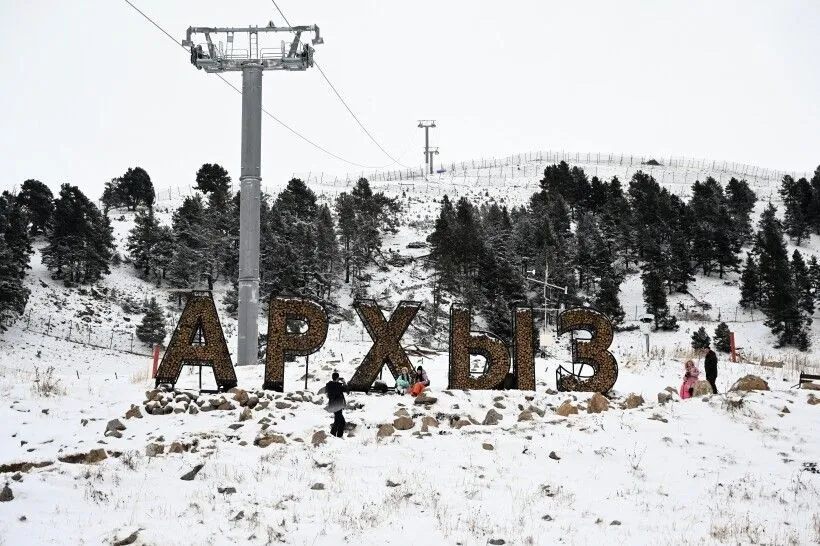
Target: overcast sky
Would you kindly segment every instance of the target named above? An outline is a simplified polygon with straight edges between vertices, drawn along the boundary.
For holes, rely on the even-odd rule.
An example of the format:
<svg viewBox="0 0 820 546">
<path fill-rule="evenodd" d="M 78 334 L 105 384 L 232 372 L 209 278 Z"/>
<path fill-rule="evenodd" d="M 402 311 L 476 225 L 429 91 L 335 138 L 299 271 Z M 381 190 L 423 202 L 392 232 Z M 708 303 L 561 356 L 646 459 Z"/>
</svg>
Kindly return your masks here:
<svg viewBox="0 0 820 546">
<path fill-rule="evenodd" d="M 390 153 L 409 166 L 422 162 L 423 132 L 415 126 L 421 117 L 438 120 L 431 139 L 447 162 L 537 150 L 606 151 L 665 156 L 673 154 L 743 162 L 784 170 L 813 171 L 820 159 L 820 1 L 560 1 L 311 1 L 277 0 L 291 24 L 319 24 L 326 44 L 317 46 L 316 59 L 362 121 Z M 215 76 L 191 67 L 187 54 L 121 0 L 0 0 L 0 97 L 3 108 L 0 136 L 0 189 L 36 177 L 56 189 L 62 181 L 78 185 L 92 197 L 99 198 L 104 182 L 139 164 L 148 171 L 157 189 L 191 184 L 199 165 L 217 161 L 239 180 L 241 98 Z M 379 167 L 391 162 L 363 133 L 316 71 L 264 73 L 263 106 L 310 139 L 352 162 Z M 131 0 L 180 41 L 188 26 L 283 24 L 269 0 Z M 268 117 L 263 119 L 262 184 L 283 183 L 294 172 L 321 171 L 340 173 L 362 170 L 332 158 L 293 136 Z M 241 75 L 232 72 L 227 78 L 241 87 Z"/>
</svg>

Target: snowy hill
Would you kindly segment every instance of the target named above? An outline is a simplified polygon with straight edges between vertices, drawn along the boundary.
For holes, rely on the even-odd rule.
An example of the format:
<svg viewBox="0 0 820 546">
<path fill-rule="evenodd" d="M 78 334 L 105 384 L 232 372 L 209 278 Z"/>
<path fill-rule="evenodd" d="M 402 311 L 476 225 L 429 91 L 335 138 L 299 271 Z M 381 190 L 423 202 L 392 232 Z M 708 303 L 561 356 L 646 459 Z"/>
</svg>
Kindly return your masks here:
<svg viewBox="0 0 820 546">
<path fill-rule="evenodd" d="M 14 499 L 0 503 L 0 544 L 390 544 L 712 544 L 804 544 L 820 541 L 819 409 L 809 391 L 793 389 L 800 369 L 820 369 L 818 320 L 812 330 L 813 351 L 776 350 L 761 317 L 739 310 L 737 276 L 696 278 L 688 294 L 669 299 L 682 327 L 676 332 L 652 333 L 648 356 L 639 331 L 617 333 L 611 349 L 621 366 L 608 411 L 589 414 L 590 394 L 555 393 L 555 370 L 569 361 L 568 342 L 562 338 L 550 357 L 536 359 L 537 391 L 447 391 L 447 352 L 417 353 L 410 359 L 430 372 L 434 402 L 417 406 L 409 396 L 350 394 L 346 419 L 355 426 L 344 440 L 321 436 L 331 423 L 319 391 L 334 368 L 348 379 L 372 344 L 358 318 L 331 325 L 324 348 L 310 357 L 306 386 L 304 358 L 286 366 L 286 394 L 261 392 L 262 367 L 236 368 L 242 392 L 190 397 L 153 392 L 148 348 L 130 340 L 139 315 L 131 306 L 155 295 L 173 321 L 181 310 L 165 291 L 135 277 L 130 265 L 117 266 L 102 282 L 79 291 L 51 280 L 37 250 L 27 282 L 32 292 L 26 316 L 0 337 L 0 471 Z M 429 235 L 443 195 L 518 205 L 527 202 L 549 158 L 535 155 L 500 165 L 457 166 L 426 181 L 387 173 L 372 178 L 373 187 L 400 198 L 404 209 L 401 230 L 383 243 L 388 255 L 396 257 L 385 270 L 373 270 L 368 290 L 388 313 L 402 298 L 430 302 L 430 273 L 418 258 L 429 250 L 407 246 Z M 693 331 L 703 325 L 711 335 L 719 315 L 735 332 L 746 361 L 734 364 L 721 354 L 717 386 L 723 394 L 739 378 L 752 373 L 767 380 L 772 390 L 665 401 L 668 387 L 677 392 Z M 696 178 L 746 175 L 761 204 L 777 197 L 778 173 L 755 168 L 665 161 L 667 167 L 578 158 L 589 175 L 627 179 L 640 167 L 683 196 Z M 643 312 L 640 278 L 633 274 L 622 284 L 621 301 L 630 322 Z M 310 175 L 310 187 L 325 201 L 345 190 L 347 180 Z M 186 190 L 159 190 L 158 217 L 166 224 Z M 216 298 L 231 353 L 236 353 L 235 324 L 221 308 L 225 285 L 218 285 Z M 111 214 L 121 254 L 133 214 Z M 186 368 L 177 387 L 195 393 L 199 376 Z M 413 427 L 386 435 L 386 427 L 406 415 Z M 818 254 L 820 242 L 814 237 L 800 248 L 802 254 Z M 556 411 L 568 400 L 580 413 L 562 417 Z M 420 340 L 412 325 L 404 340 L 405 347 Z M 165 415 L 148 415 L 147 407 L 169 407 Z M 696 302 L 708 301 L 713 308 L 704 312 Z M 214 380 L 206 369 L 203 380 L 210 387 Z M 202 464 L 190 479 L 180 478 Z M 339 304 L 349 307 L 349 294 Z"/>
</svg>

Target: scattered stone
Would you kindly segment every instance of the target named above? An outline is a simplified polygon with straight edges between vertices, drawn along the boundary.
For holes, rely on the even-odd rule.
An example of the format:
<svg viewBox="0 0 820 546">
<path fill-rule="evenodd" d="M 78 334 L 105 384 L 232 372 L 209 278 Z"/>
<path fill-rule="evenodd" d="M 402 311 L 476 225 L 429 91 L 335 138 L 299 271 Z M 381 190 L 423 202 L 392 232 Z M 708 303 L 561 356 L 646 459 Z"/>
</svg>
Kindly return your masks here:
<svg viewBox="0 0 820 546">
<path fill-rule="evenodd" d="M 820 404 L 820 398 L 816 398 L 813 394 L 809 394 L 808 401 L 807 399 L 808 404 L 813 405 L 815 405 Z"/>
<path fill-rule="evenodd" d="M 84 418 L 82 419 L 81 420 L 81 425 L 84 427 L 88 424 L 89 420 Z"/>
<path fill-rule="evenodd" d="M 729 390 L 734 391 L 770 390 L 767 382 L 761 378 L 757 376 L 749 374 L 737 380 Z"/>
<path fill-rule="evenodd" d="M 107 437 L 122 438 L 122 433 L 117 430 L 107 430 L 103 435 Z"/>
<path fill-rule="evenodd" d="M 409 430 L 415 426 L 415 422 L 409 417 L 402 416 L 395 419 L 393 423 L 393 427 L 398 430 Z"/>
<path fill-rule="evenodd" d="M 111 544 L 114 546 L 127 546 L 136 542 L 140 529 L 138 529 L 126 537 L 120 540 L 115 541 Z"/>
<path fill-rule="evenodd" d="M 188 413 L 192 415 L 197 415 L 200 411 L 200 409 L 194 404 L 190 404 L 188 408 Z M 204 407 L 203 410 L 204 412 Z"/>
<path fill-rule="evenodd" d="M 668 420 L 658 414 L 653 414 L 652 416 L 647 419 L 652 420 L 656 420 L 664 423 L 668 423 Z"/>
<path fill-rule="evenodd" d="M 437 402 L 437 398 L 435 397 L 428 396 L 423 393 L 416 397 L 414 404 L 417 405 L 429 405 L 433 404 Z"/>
<path fill-rule="evenodd" d="M 258 396 L 254 394 L 250 394 L 246 403 L 246 407 L 250 408 L 252 409 L 256 407 L 259 401 L 259 400 Z"/>
<path fill-rule="evenodd" d="M 125 419 L 136 418 L 143 418 L 141 411 L 139 406 L 132 404 L 129 410 L 125 414 Z"/>
<path fill-rule="evenodd" d="M 17 472 L 11 476 L 12 480 L 19 482 L 21 482 L 23 478 L 23 477 L 22 473 L 18 472 Z"/>
<path fill-rule="evenodd" d="M 439 426 L 439 421 L 436 419 L 430 416 L 425 416 L 423 417 L 422 418 L 422 424 L 425 426 L 430 427 L 434 427 L 438 428 Z"/>
<path fill-rule="evenodd" d="M 490 545 L 502 545 L 506 544 L 506 541 L 503 539 L 500 538 L 496 539 L 490 539 L 489 542 Z"/>
<path fill-rule="evenodd" d="M 320 482 L 317 482 L 312 485 L 310 489 L 313 490 L 324 490 L 325 488 L 324 484 Z"/>
<path fill-rule="evenodd" d="M 603 396 L 599 393 L 594 393 L 591 399 L 589 400 L 587 409 L 588 413 L 600 413 L 609 409 L 609 402 L 607 398 Z"/>
<path fill-rule="evenodd" d="M 185 450 L 183 445 L 179 442 L 174 442 L 169 445 L 168 453 L 183 453 Z"/>
<path fill-rule="evenodd" d="M 164 453 L 164 444 L 160 443 L 151 443 L 146 446 L 146 455 L 149 457 L 154 457 Z"/>
<path fill-rule="evenodd" d="M 553 521 L 553 517 L 551 515 L 547 514 L 543 516 L 542 515 L 542 520 L 547 521 Z"/>
<path fill-rule="evenodd" d="M 235 387 L 228 391 L 229 393 L 233 393 L 234 395 L 233 399 L 241 405 L 244 406 L 247 402 L 249 397 L 247 392 L 245 390 Z"/>
<path fill-rule="evenodd" d="M 192 481 L 197 474 L 204 466 L 204 464 L 197 464 L 192 470 L 186 473 L 180 477 L 181 480 L 188 481 Z"/>
<path fill-rule="evenodd" d="M 396 431 L 393 426 L 389 424 L 383 424 L 379 426 L 376 436 L 377 440 L 385 437 L 390 436 Z"/>
<path fill-rule="evenodd" d="M 709 395 L 713 394 L 711 385 L 708 381 L 702 380 L 698 380 L 695 384 L 693 388 L 693 397 L 697 397 Z"/>
<path fill-rule="evenodd" d="M 657 394 L 658 403 L 663 404 L 664 404 L 672 400 L 672 396 L 670 393 L 666 392 L 661 392 Z"/>
<path fill-rule="evenodd" d="M 264 399 L 266 400 L 260 400 L 257 404 L 255 409 L 260 410 L 264 410 L 268 408 L 270 403 L 270 400 Z"/>
<path fill-rule="evenodd" d="M 106 426 L 105 436 L 109 436 L 111 432 L 116 432 L 126 430 L 126 427 L 117 419 L 113 419 L 108 422 Z"/>
<path fill-rule="evenodd" d="M 565 400 L 555 411 L 556 414 L 566 417 L 572 414 L 578 414 L 578 407 L 572 404 L 571 400 Z"/>
<path fill-rule="evenodd" d="M 254 440 L 254 444 L 261 448 L 265 448 L 274 443 L 281 444 L 286 444 L 285 436 L 279 435 L 266 435 L 258 437 Z"/>
<path fill-rule="evenodd" d="M 503 419 L 503 415 L 498 412 L 494 409 L 491 408 L 487 413 L 481 425 L 497 425 L 499 421 Z"/>
<path fill-rule="evenodd" d="M 386 482 L 386 486 L 389 487 L 396 487 L 402 484 L 398 483 L 395 483 L 389 479 Z"/>
<path fill-rule="evenodd" d="M 233 494 L 237 492 L 236 488 L 231 486 L 232 487 L 217 487 L 218 493 L 229 495 L 227 494 Z"/>
<path fill-rule="evenodd" d="M 393 415 L 397 417 L 403 417 L 401 416 L 409 417 L 410 415 L 406 409 L 404 408 L 400 408 L 400 409 L 396 411 Z"/>
<path fill-rule="evenodd" d="M 105 450 L 100 448 L 90 450 L 86 455 L 83 462 L 86 464 L 91 464 L 99 462 L 107 458 L 108 456 Z"/>
<path fill-rule="evenodd" d="M 790 413 L 790 411 L 788 407 L 784 406 L 781 411 L 783 413 Z"/>
<path fill-rule="evenodd" d="M 621 524 L 622 523 L 618 520 L 613 520 L 610 524 L 610 526 L 620 526 Z"/>
<path fill-rule="evenodd" d="M 558 460 L 562 459 L 554 452 L 556 451 L 551 451 L 549 455 L 549 458 L 554 460 Z"/>
<path fill-rule="evenodd" d="M 13 500 L 14 498 L 12 491 L 7 482 L 0 493 L 0 502 L 7 502 Z"/>
<path fill-rule="evenodd" d="M 495 402 L 494 405 L 495 408 L 500 409 L 506 409 L 506 406 L 500 402 Z"/>
<path fill-rule="evenodd" d="M 520 413 L 518 417 L 518 422 L 527 421 L 531 421 L 533 420 L 533 416 L 532 412 L 525 410 Z"/>
<path fill-rule="evenodd" d="M 458 418 L 453 422 L 450 423 L 453 428 L 460 429 L 465 426 L 468 426 L 472 424 L 470 421 L 462 418 Z"/>
<path fill-rule="evenodd" d="M 246 407 L 240 414 L 239 419 L 237 419 L 241 422 L 249 420 L 253 418 L 253 413 L 251 409 Z"/>
<path fill-rule="evenodd" d="M 491 451 L 494 450 L 494 446 L 492 444 L 488 443 L 482 443 L 482 448 L 485 450 Z"/>
<path fill-rule="evenodd" d="M 244 517 L 244 511 L 240 510 L 232 519 L 232 521 L 238 521 L 243 519 Z"/>
<path fill-rule="evenodd" d="M 633 409 L 642 405 L 645 403 L 643 397 L 634 393 L 630 393 L 621 405 L 621 409 Z"/>
<path fill-rule="evenodd" d="M 279 410 L 288 409 L 292 407 L 289 403 L 282 401 L 276 401 L 275 404 L 276 409 L 281 409 Z"/>
<path fill-rule="evenodd" d="M 679 393 L 678 389 L 672 386 L 667 386 L 665 389 L 665 391 L 669 392 L 670 394 L 675 395 Z"/>
<path fill-rule="evenodd" d="M 311 440 L 311 444 L 315 447 L 317 447 L 326 443 L 327 433 L 323 430 L 316 430 L 312 436 Z"/>
<path fill-rule="evenodd" d="M 527 411 L 537 414 L 539 417 L 543 418 L 545 415 L 545 410 L 533 405 L 530 405 Z"/>
</svg>

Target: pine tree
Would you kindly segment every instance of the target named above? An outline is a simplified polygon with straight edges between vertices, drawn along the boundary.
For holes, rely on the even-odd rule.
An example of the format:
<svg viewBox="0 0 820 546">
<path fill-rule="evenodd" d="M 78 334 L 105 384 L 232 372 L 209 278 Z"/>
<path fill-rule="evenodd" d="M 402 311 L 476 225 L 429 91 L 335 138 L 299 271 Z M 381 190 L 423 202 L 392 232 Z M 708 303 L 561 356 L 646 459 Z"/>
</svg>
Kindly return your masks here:
<svg viewBox="0 0 820 546">
<path fill-rule="evenodd" d="M 726 188 L 727 206 L 733 220 L 736 236 L 741 245 L 745 245 L 752 241 L 753 234 L 750 216 L 754 208 L 757 198 L 756 194 L 750 189 L 746 180 L 738 180 L 732 176 Z"/>
<path fill-rule="evenodd" d="M 783 226 L 787 235 L 796 240 L 797 246 L 800 246 L 801 241 L 808 236 L 809 230 L 809 226 L 807 217 L 808 207 L 811 195 L 811 189 L 807 181 L 803 178 L 796 182 L 790 175 L 784 175 L 779 192 L 783 200 L 785 208 Z"/>
<path fill-rule="evenodd" d="M 697 350 L 702 349 L 709 347 L 710 343 L 710 337 L 703 326 L 700 326 L 698 330 L 693 333 L 691 339 L 691 344 L 692 348 Z"/>
<path fill-rule="evenodd" d="M 600 281 L 599 288 L 594 304 L 596 308 L 608 316 L 614 325 L 619 325 L 623 320 L 625 314 L 620 302 L 618 294 L 620 290 L 621 279 L 617 277 L 610 267 L 607 273 L 602 276 Z"/>
<path fill-rule="evenodd" d="M 720 322 L 714 332 L 714 344 L 717 351 L 723 352 L 727 353 L 731 351 L 730 336 L 730 331 L 728 325 L 724 322 Z"/>
<path fill-rule="evenodd" d="M 202 274 L 209 270 L 207 256 L 209 243 L 209 235 L 205 226 L 205 209 L 201 196 L 197 195 L 191 197 L 186 197 L 180 207 L 172 215 L 172 229 L 174 241 L 173 257 L 168 265 L 168 278 L 171 285 L 180 288 L 193 288 L 199 285 Z"/>
<path fill-rule="evenodd" d="M 17 202 L 27 214 L 30 222 L 30 234 L 33 236 L 44 234 L 49 227 L 51 222 L 54 209 L 53 195 L 50 189 L 44 184 L 38 180 L 30 179 L 23 182 L 20 193 L 17 196 Z"/>
<path fill-rule="evenodd" d="M 149 208 L 153 206 L 155 197 L 154 188 L 149 175 L 145 170 L 140 167 L 129 168 L 123 176 L 116 180 L 114 191 L 120 202 L 131 210 L 136 210 L 136 206 L 143 205 Z"/>
<path fill-rule="evenodd" d="M 231 185 L 231 179 L 228 173 L 221 165 L 206 163 L 196 172 L 196 183 L 195 188 L 206 195 L 215 195 L 219 196 L 221 201 L 227 198 L 230 193 Z"/>
<path fill-rule="evenodd" d="M 811 317 L 814 312 L 814 297 L 812 283 L 807 265 L 799 251 L 795 250 L 792 256 L 791 263 L 791 272 L 800 308 L 801 308 L 808 318 L 811 323 Z"/>
<path fill-rule="evenodd" d="M 820 297 L 820 265 L 817 260 L 816 256 L 812 255 L 808 263 L 808 274 L 811 285 L 811 289 L 815 299 L 815 304 L 817 304 Z"/>
<path fill-rule="evenodd" d="M 724 273 L 728 271 L 737 272 L 741 259 L 737 256 L 741 247 L 740 239 L 735 226 L 728 210 L 725 206 L 721 206 L 718 211 L 718 215 L 715 222 L 713 236 L 715 256 L 715 260 L 718 270 L 720 279 L 723 279 Z"/>
<path fill-rule="evenodd" d="M 753 255 L 749 252 L 745 265 L 741 274 L 740 298 L 739 302 L 741 306 L 755 308 L 761 303 L 762 299 L 758 266 Z"/>
<path fill-rule="evenodd" d="M 810 192 L 809 203 L 807 207 L 807 221 L 814 233 L 820 234 L 820 166 L 818 166 L 810 182 Z"/>
<path fill-rule="evenodd" d="M 162 311 L 155 298 L 152 297 L 142 320 L 136 329 L 137 338 L 151 346 L 155 344 L 162 343 L 166 335 L 166 326 Z"/>
<path fill-rule="evenodd" d="M 126 247 L 128 251 L 134 267 L 147 277 L 151 273 L 152 265 L 152 256 L 159 238 L 159 224 L 155 217 L 152 208 L 145 212 L 138 212 L 136 216 L 134 226 L 128 235 Z"/>
<path fill-rule="evenodd" d="M 776 208 L 771 203 L 761 216 L 758 232 L 756 236 L 755 250 L 759 256 L 759 268 L 763 310 L 767 317 L 764 323 L 778 339 L 778 346 L 791 345 L 802 347 L 807 346 L 808 340 L 806 329 L 807 325 L 807 318 L 800 306 L 788 257 L 781 224 L 776 217 Z"/>
<path fill-rule="evenodd" d="M 65 278 L 68 282 L 89 283 L 95 282 L 108 273 L 114 247 L 112 229 L 108 220 L 90 200 L 76 186 L 62 184 L 59 196 L 55 201 L 54 226 L 47 238 L 48 244 L 42 251 L 43 263 L 51 270 L 55 272 L 55 278 Z"/>
<path fill-rule="evenodd" d="M 662 321 L 668 314 L 668 309 L 666 293 L 664 286 L 663 279 L 656 272 L 649 270 L 645 270 L 642 275 L 643 287 L 643 295 L 645 306 L 648 312 L 654 315 L 655 328 L 658 329 Z"/>
<path fill-rule="evenodd" d="M 4 331 L 15 320 L 24 313 L 30 292 L 24 284 L 25 271 L 28 267 L 29 256 L 32 252 L 28 237 L 28 231 L 24 213 L 10 194 L 4 192 L 0 197 L 0 331 Z"/>
</svg>

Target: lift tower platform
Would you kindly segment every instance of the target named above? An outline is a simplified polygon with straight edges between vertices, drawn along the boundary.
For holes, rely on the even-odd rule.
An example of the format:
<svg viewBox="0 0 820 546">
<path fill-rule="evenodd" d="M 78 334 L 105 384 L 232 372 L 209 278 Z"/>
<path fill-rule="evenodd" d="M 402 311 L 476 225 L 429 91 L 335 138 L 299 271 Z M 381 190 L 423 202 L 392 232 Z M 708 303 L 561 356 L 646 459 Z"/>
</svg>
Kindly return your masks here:
<svg viewBox="0 0 820 546">
<path fill-rule="evenodd" d="M 242 132 L 241 141 L 239 270 L 238 281 L 238 342 L 237 365 L 256 364 L 258 351 L 259 276 L 261 124 L 262 106 L 261 102 L 262 72 L 266 70 L 280 70 L 303 71 L 313 66 L 314 47 L 300 41 L 303 32 L 315 33 L 311 43 L 315 45 L 323 43 L 318 26 L 277 27 L 271 21 L 266 27 L 189 27 L 182 45 L 189 49 L 191 64 L 210 73 L 242 71 Z M 273 41 L 278 32 L 288 36 L 288 40 Z"/>
</svg>

